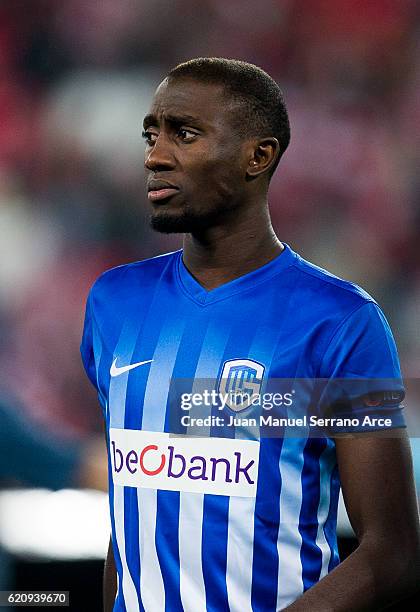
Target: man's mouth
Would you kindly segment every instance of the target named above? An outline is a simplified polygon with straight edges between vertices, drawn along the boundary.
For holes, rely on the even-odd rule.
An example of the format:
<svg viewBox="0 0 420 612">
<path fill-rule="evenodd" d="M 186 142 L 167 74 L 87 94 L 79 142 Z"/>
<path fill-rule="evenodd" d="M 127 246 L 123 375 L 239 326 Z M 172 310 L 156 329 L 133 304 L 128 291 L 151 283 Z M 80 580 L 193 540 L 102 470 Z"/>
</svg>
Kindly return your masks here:
<svg viewBox="0 0 420 612">
<path fill-rule="evenodd" d="M 164 188 L 156 190 L 152 190 L 148 192 L 148 197 L 149 201 L 153 202 L 163 200 L 176 194 L 179 190 L 176 188 L 170 187 L 172 188 Z"/>
<path fill-rule="evenodd" d="M 164 181 L 158 180 L 151 180 L 148 184 L 148 197 L 149 201 L 154 202 L 164 200 L 174 195 L 179 191 L 178 187 Z"/>
</svg>

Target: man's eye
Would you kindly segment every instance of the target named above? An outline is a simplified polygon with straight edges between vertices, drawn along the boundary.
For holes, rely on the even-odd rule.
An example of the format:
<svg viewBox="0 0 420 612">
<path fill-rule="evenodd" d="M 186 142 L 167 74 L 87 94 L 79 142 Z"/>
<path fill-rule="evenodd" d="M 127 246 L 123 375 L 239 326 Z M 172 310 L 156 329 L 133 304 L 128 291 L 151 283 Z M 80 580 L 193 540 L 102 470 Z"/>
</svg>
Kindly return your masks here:
<svg viewBox="0 0 420 612">
<path fill-rule="evenodd" d="M 178 131 L 178 136 L 184 141 L 190 141 L 194 139 L 197 135 L 196 133 L 190 130 L 184 128 L 180 128 Z"/>
<path fill-rule="evenodd" d="M 142 136 L 143 138 L 146 142 L 149 145 L 153 144 L 156 140 L 157 139 L 157 135 L 154 133 L 148 130 L 143 130 L 142 132 Z"/>
</svg>

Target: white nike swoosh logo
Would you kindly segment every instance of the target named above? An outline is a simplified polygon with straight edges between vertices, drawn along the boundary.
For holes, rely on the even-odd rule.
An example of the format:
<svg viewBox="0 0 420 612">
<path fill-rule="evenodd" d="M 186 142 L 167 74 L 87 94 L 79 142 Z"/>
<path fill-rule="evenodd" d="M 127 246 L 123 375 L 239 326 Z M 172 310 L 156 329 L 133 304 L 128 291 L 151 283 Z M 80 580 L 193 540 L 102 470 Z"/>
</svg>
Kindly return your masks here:
<svg viewBox="0 0 420 612">
<path fill-rule="evenodd" d="M 138 367 L 152 362 L 154 360 L 148 360 L 132 364 L 126 366 L 118 367 L 116 366 L 117 358 L 115 358 L 115 359 L 111 366 L 110 371 L 110 375 L 113 377 L 118 376 L 133 369 Z"/>
</svg>

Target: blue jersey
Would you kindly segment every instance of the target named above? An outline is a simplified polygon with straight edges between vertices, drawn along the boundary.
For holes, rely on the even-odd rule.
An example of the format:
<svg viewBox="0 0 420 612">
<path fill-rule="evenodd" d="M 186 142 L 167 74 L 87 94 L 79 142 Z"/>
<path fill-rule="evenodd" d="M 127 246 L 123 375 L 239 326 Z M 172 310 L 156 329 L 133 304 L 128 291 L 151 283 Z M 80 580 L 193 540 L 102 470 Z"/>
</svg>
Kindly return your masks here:
<svg viewBox="0 0 420 612">
<path fill-rule="evenodd" d="M 81 352 L 87 374 L 97 389 L 105 420 L 108 439 L 110 482 L 109 493 L 113 547 L 119 579 L 114 611 L 274 611 L 286 607 L 339 563 L 336 536 L 337 503 L 340 487 L 333 436 L 261 436 L 258 427 L 231 426 L 226 436 L 214 410 L 198 405 L 187 413 L 200 419 L 202 438 L 171 435 L 171 379 L 189 383 L 192 399 L 196 380 L 214 380 L 218 390 L 241 386 L 256 389 L 268 378 L 301 379 L 362 377 L 400 379 L 398 356 L 390 329 L 376 302 L 363 290 L 307 262 L 287 246 L 283 252 L 265 266 L 207 292 L 186 269 L 180 251 L 107 271 L 96 281 L 89 295 Z M 223 410 L 243 414 L 243 407 L 228 403 Z M 252 405 L 244 413 L 252 413 Z"/>
</svg>

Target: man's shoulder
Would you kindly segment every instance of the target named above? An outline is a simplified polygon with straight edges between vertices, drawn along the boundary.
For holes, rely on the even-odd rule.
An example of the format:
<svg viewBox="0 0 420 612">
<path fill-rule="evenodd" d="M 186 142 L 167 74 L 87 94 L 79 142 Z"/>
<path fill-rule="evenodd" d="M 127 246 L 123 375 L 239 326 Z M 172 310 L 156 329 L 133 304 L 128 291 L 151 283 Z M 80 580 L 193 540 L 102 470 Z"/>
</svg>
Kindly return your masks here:
<svg viewBox="0 0 420 612">
<path fill-rule="evenodd" d="M 103 272 L 95 281 L 91 289 L 91 295 L 98 297 L 104 294 L 111 295 L 122 291 L 126 288 L 132 290 L 138 285 L 144 286 L 145 283 L 154 282 L 159 278 L 163 271 L 178 255 L 180 251 L 175 251 L 139 261 L 132 262 L 114 267 Z"/>
<path fill-rule="evenodd" d="M 357 284 L 351 281 L 344 279 L 321 267 L 299 256 L 295 260 L 294 266 L 297 274 L 301 276 L 303 282 L 298 284 L 310 291 L 314 292 L 314 296 L 319 302 L 324 301 L 331 305 L 339 305 L 346 306 L 351 308 L 360 306 L 366 303 L 376 303 L 375 299 L 366 291 Z"/>
</svg>

